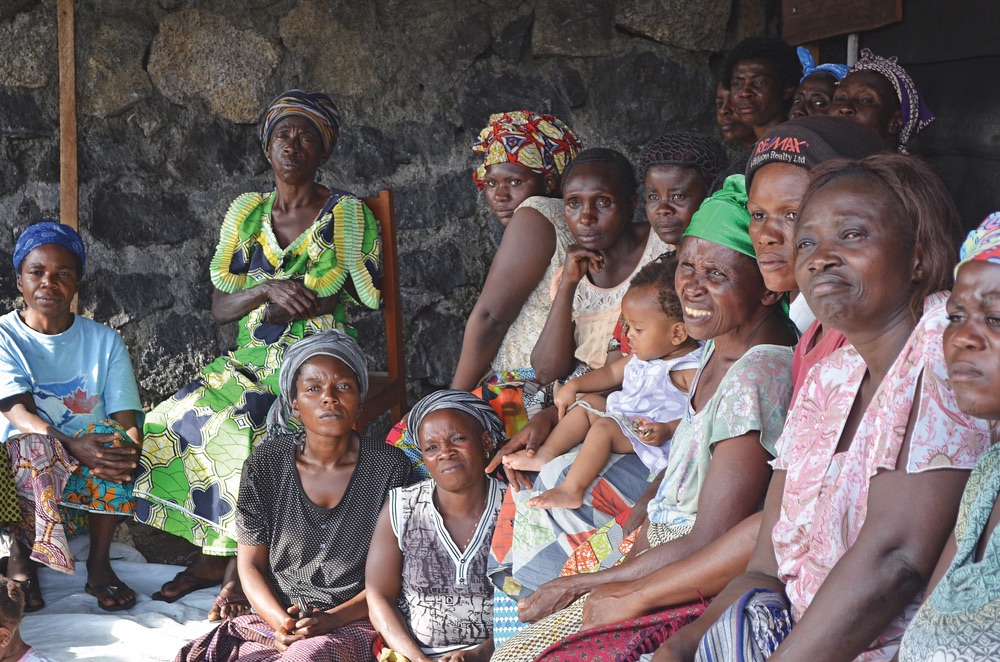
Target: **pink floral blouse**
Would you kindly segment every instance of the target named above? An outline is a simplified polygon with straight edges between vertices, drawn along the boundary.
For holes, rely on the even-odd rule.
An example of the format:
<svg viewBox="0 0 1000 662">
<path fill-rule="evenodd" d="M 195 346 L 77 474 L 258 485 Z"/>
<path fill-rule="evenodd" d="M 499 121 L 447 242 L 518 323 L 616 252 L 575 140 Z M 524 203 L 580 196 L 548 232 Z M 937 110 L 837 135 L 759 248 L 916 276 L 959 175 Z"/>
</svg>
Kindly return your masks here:
<svg viewBox="0 0 1000 662">
<path fill-rule="evenodd" d="M 910 474 L 938 468 L 971 469 L 989 445 L 988 423 L 961 414 L 949 385 L 942 347 L 942 333 L 948 322 L 944 309 L 947 293 L 938 293 L 926 298 L 925 312 L 867 408 L 850 447 L 839 454 L 835 451 L 866 371 L 865 362 L 852 346 L 841 348 L 808 373 L 777 446 L 779 455 L 773 463 L 775 470 L 787 470 L 780 517 L 772 533 L 779 574 L 791 602 L 794 621 L 799 621 L 830 571 L 858 537 L 866 518 L 869 483 L 879 470 L 895 470 L 912 408 L 918 407 L 904 469 Z M 907 625 L 919 606 L 919 595 L 858 660 L 878 660 L 891 658 Z"/>
</svg>

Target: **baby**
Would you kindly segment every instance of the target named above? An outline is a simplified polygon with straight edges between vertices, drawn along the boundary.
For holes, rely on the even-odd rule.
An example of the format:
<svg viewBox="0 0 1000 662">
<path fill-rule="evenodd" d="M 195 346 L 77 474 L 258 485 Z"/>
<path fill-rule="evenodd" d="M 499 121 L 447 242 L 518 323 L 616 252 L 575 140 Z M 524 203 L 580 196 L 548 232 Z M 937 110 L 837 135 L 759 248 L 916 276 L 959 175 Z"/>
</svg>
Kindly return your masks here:
<svg viewBox="0 0 1000 662">
<path fill-rule="evenodd" d="M 56 662 L 50 658 L 40 655 L 22 639 L 20 632 L 20 626 L 24 613 L 25 597 L 20 583 L 0 576 L 0 660 L 9 660 L 13 662 Z"/>
<path fill-rule="evenodd" d="M 606 463 L 611 453 L 636 453 L 652 473 L 659 473 L 666 465 L 670 440 L 685 409 L 688 391 L 701 357 L 701 344 L 688 336 L 682 320 L 680 305 L 674 286 L 676 259 L 672 257 L 659 259 L 642 268 L 632 281 L 621 303 L 632 355 L 569 381 L 554 396 L 561 420 L 543 444 L 532 454 L 523 451 L 504 456 L 504 463 L 515 470 L 538 471 L 547 462 L 584 442 L 563 483 L 531 499 L 527 505 L 542 508 L 562 507 L 572 509 L 582 506 L 584 493 Z M 593 393 L 617 389 L 606 398 Z M 577 401 L 577 394 L 592 393 Z"/>
</svg>

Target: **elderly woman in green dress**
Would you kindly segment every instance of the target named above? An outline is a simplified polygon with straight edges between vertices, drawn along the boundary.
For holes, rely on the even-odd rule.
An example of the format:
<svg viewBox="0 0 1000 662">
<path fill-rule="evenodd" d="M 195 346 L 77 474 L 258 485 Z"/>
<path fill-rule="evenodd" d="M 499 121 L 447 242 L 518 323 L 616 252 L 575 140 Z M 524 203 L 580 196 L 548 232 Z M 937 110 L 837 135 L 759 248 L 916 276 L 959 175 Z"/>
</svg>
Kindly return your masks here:
<svg viewBox="0 0 1000 662">
<path fill-rule="evenodd" d="M 195 590 L 224 583 L 209 618 L 215 620 L 249 611 L 232 561 L 236 551 L 235 510 L 243 462 L 264 437 L 266 414 L 277 394 L 279 368 L 285 350 L 300 338 L 331 329 L 347 330 L 346 305 L 350 300 L 375 309 L 379 303 L 380 253 L 377 226 L 371 213 L 355 195 L 317 183 L 316 172 L 327 160 L 339 136 L 341 116 L 328 95 L 291 90 L 275 99 L 264 114 L 260 129 L 261 145 L 276 179 L 272 192 L 249 192 L 235 199 L 225 216 L 210 273 L 214 288 L 212 316 L 219 325 L 239 321 L 237 347 L 206 366 L 193 381 L 149 413 L 144 426 L 146 441 L 135 486 L 137 520 L 184 538 L 202 548 L 193 564 L 164 585 L 153 598 L 172 602 Z"/>
</svg>

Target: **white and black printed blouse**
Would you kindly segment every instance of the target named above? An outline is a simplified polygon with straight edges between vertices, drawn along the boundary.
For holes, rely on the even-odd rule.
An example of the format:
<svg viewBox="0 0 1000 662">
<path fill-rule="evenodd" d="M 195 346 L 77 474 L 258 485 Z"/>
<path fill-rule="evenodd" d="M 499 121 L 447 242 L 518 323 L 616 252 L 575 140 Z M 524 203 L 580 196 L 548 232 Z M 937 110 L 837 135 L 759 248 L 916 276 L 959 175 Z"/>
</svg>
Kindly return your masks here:
<svg viewBox="0 0 1000 662">
<path fill-rule="evenodd" d="M 492 636 L 493 585 L 486 576 L 487 564 L 494 530 L 506 486 L 489 477 L 490 486 L 484 511 L 465 550 L 461 551 L 451 538 L 432 499 L 435 487 L 434 479 L 428 479 L 417 484 L 392 490 L 390 497 L 390 520 L 403 556 L 402 579 L 399 606 L 406 619 L 413 637 L 427 654 L 435 655 L 477 645 Z"/>
</svg>

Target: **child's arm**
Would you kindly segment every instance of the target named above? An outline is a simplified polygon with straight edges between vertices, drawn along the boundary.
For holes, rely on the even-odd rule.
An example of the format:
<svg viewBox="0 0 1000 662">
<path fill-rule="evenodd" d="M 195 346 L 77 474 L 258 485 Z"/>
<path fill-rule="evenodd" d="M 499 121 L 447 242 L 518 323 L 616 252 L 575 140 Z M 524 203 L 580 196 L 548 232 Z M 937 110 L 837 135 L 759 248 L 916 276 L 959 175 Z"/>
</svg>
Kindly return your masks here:
<svg viewBox="0 0 1000 662">
<path fill-rule="evenodd" d="M 598 369 L 570 380 L 561 386 L 554 396 L 553 400 L 558 409 L 560 419 L 564 416 L 567 408 L 575 402 L 579 393 L 598 393 L 610 390 L 617 390 L 621 388 L 623 379 L 625 366 L 632 357 L 625 357 L 624 359 L 605 365 Z"/>
<path fill-rule="evenodd" d="M 636 434 L 640 441 L 646 445 L 653 446 L 661 446 L 672 438 L 679 424 L 680 419 L 667 422 L 646 422 L 636 427 Z M 673 385 L 679 390 L 685 393 L 689 392 L 697 371 L 695 368 L 683 370 L 671 371 L 669 377 Z"/>
<path fill-rule="evenodd" d="M 663 423 L 653 422 L 649 422 L 642 425 L 636 429 L 637 437 L 643 444 L 651 446 L 661 446 L 672 438 L 681 419 L 677 419 L 672 421 Z"/>
</svg>

